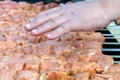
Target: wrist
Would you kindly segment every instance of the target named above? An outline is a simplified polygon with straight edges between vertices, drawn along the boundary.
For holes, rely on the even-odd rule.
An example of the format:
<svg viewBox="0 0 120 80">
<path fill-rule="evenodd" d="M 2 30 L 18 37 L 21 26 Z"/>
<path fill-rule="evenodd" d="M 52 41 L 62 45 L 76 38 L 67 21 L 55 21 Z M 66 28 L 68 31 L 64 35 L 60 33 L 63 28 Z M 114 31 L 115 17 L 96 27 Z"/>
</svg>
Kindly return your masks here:
<svg viewBox="0 0 120 80">
<path fill-rule="evenodd" d="M 120 7 L 120 4 L 119 6 L 120 0 L 98 0 L 98 1 L 103 9 L 103 10 L 107 17 L 111 20 L 115 20 L 119 18 L 120 18 L 120 9 L 119 11 Z"/>
</svg>

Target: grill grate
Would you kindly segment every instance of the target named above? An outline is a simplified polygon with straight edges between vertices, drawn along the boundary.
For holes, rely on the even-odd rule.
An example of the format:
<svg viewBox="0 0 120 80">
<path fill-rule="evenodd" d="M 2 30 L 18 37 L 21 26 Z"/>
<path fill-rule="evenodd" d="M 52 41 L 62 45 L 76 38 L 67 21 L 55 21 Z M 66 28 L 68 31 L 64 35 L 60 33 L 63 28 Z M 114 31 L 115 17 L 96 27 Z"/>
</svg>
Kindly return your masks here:
<svg viewBox="0 0 120 80">
<path fill-rule="evenodd" d="M 96 31 L 99 32 L 100 32 L 104 35 L 105 39 L 105 43 L 104 41 L 102 50 L 103 54 L 109 55 L 113 56 L 113 57 L 115 61 L 114 63 L 117 64 L 115 63 L 120 63 L 120 42 L 116 40 L 119 39 L 120 39 L 120 34 L 112 34 L 108 28 L 109 27 L 111 29 L 116 29 L 116 31 L 120 30 L 120 27 L 116 26 L 118 25 L 113 25 L 113 22 L 111 27 L 111 25 L 110 25 L 107 27 L 103 29 Z"/>
</svg>

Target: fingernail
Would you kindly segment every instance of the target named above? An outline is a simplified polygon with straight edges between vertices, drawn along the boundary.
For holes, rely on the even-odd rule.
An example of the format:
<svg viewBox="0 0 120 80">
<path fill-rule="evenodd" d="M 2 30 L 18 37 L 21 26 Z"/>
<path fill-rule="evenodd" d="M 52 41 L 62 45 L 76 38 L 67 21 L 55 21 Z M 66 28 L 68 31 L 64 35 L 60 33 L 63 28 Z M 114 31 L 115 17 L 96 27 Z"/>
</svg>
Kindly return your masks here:
<svg viewBox="0 0 120 80">
<path fill-rule="evenodd" d="M 28 30 L 30 28 L 30 24 L 26 24 L 25 26 Z"/>
<path fill-rule="evenodd" d="M 33 29 L 32 32 L 32 33 L 36 33 L 37 31 L 37 29 Z"/>
<path fill-rule="evenodd" d="M 47 37 L 49 38 L 53 35 L 50 34 L 48 34 Z"/>
</svg>

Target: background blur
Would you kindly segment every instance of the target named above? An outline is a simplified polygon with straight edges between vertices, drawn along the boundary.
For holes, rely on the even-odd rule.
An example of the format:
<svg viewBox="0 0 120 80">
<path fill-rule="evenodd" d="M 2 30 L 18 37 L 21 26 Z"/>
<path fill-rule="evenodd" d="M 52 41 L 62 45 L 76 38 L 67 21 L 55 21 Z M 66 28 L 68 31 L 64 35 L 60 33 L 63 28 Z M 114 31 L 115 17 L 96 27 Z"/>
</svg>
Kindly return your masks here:
<svg viewBox="0 0 120 80">
<path fill-rule="evenodd" d="M 18 1 L 16 2 L 21 1 L 25 1 L 31 3 L 35 3 L 41 1 L 43 1 L 45 4 L 52 3 L 50 2 L 59 3 L 57 4 L 61 3 L 65 3 L 69 1 L 74 2 L 81 1 L 85 1 L 83 0 L 12 0 L 14 1 Z"/>
</svg>

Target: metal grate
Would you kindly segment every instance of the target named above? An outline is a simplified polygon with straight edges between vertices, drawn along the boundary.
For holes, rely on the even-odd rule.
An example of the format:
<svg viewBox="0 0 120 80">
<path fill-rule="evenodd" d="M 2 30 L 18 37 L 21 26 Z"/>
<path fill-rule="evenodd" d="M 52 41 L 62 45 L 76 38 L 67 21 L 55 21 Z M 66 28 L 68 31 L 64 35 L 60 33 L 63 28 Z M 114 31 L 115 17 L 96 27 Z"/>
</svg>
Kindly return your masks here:
<svg viewBox="0 0 120 80">
<path fill-rule="evenodd" d="M 114 25 L 113 26 L 113 22 L 112 25 L 110 25 L 107 27 L 103 29 L 96 31 L 99 32 L 100 32 L 104 35 L 105 39 L 105 43 L 104 41 L 102 50 L 103 54 L 110 55 L 112 55 L 115 61 L 114 63 L 117 64 L 115 63 L 120 63 L 120 42 L 116 39 L 120 39 L 120 34 L 115 34 L 111 33 L 111 31 L 107 28 L 109 27 L 111 29 L 115 29 L 117 32 L 119 30 L 120 32 L 120 26 Z"/>
</svg>

